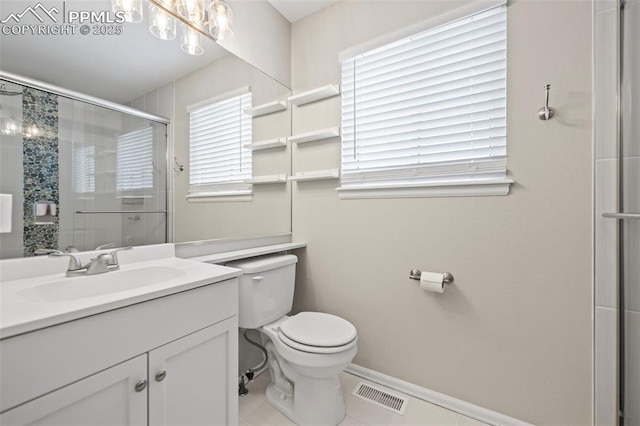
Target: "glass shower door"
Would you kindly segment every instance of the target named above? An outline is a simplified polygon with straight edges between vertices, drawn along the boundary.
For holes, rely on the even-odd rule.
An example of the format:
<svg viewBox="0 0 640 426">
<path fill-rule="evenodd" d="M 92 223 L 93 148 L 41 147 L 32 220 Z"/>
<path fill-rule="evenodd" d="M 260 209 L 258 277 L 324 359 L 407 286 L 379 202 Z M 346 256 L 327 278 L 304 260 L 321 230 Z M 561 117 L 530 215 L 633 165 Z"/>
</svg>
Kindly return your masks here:
<svg viewBox="0 0 640 426">
<path fill-rule="evenodd" d="M 119 247 L 166 243 L 167 209 L 166 151 L 167 152 L 166 124 L 152 121 L 76 100 L 61 98 L 59 102 L 59 133 L 60 169 L 60 203 L 61 207 L 60 224 L 59 246 L 63 248 L 72 247 L 81 251 L 89 250 L 107 244 Z"/>
<path fill-rule="evenodd" d="M 640 0 L 628 0 L 622 4 L 621 19 L 621 103 L 620 186 L 620 218 L 619 222 L 620 250 L 620 345 L 620 401 L 623 418 L 622 425 L 640 425 L 640 419 Z"/>
</svg>

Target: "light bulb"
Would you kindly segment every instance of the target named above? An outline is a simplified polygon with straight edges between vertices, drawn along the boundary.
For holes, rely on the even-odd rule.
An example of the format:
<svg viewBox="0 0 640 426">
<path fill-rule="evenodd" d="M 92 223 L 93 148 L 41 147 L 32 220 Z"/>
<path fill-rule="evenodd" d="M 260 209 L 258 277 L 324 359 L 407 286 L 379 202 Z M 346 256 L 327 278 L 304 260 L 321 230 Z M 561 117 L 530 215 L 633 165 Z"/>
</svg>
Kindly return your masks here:
<svg viewBox="0 0 640 426">
<path fill-rule="evenodd" d="M 142 0 L 112 0 L 112 8 L 114 12 L 124 12 L 124 18 L 126 22 L 137 23 L 142 21 L 143 17 Z"/>
<path fill-rule="evenodd" d="M 16 120 L 14 116 L 10 116 L 12 118 L 2 119 L 2 124 L 0 130 L 1 134 L 7 136 L 15 136 L 21 132 L 21 127 L 17 120 Z"/>
<path fill-rule="evenodd" d="M 151 22 L 149 29 L 151 33 L 158 38 L 165 40 L 173 40 L 176 36 L 176 19 L 160 8 L 149 4 L 150 23 Z"/>
<path fill-rule="evenodd" d="M 204 15 L 205 9 L 204 4 L 204 0 L 179 0 L 177 7 L 178 14 L 198 26 L 202 26 L 204 19 Z"/>
<path fill-rule="evenodd" d="M 186 53 L 196 56 L 201 55 L 205 52 L 204 51 L 200 43 L 200 36 L 195 29 L 185 27 L 182 37 L 181 49 Z"/>
<path fill-rule="evenodd" d="M 209 14 L 209 31 L 216 40 L 222 40 L 226 38 L 230 38 L 233 34 L 232 28 L 233 20 L 233 12 L 227 3 L 221 0 L 215 0 L 210 6 L 208 10 Z"/>
</svg>

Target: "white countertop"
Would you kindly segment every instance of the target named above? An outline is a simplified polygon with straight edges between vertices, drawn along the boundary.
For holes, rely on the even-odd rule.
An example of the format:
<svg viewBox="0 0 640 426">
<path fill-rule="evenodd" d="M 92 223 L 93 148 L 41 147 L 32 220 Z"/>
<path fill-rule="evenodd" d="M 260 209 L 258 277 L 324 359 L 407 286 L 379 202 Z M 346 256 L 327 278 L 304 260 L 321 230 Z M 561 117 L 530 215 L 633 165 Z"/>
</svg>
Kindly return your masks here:
<svg viewBox="0 0 640 426">
<path fill-rule="evenodd" d="M 291 243 L 276 244 L 238 250 L 229 251 L 193 257 L 189 257 L 188 259 L 194 261 L 219 264 L 229 262 L 235 260 L 264 255 L 273 253 L 277 253 L 306 247 L 306 243 Z"/>
<path fill-rule="evenodd" d="M 130 251 L 118 254 L 120 261 L 120 271 L 112 271 L 98 276 L 117 279 L 120 272 L 131 273 L 138 269 L 143 273 L 150 268 L 173 268 L 181 270 L 179 276 L 168 278 L 159 282 L 133 288 L 125 289 L 102 295 L 63 300 L 40 300 L 28 291 L 53 281 L 62 280 L 84 280 L 77 283 L 90 285 L 97 280 L 98 275 L 65 278 L 67 259 L 53 259 L 45 257 L 0 261 L 0 339 L 6 338 L 31 331 L 138 303 L 240 276 L 241 271 L 227 267 L 174 257 L 173 245 L 165 245 L 137 247 Z M 89 253 L 82 256 L 96 255 Z"/>
</svg>

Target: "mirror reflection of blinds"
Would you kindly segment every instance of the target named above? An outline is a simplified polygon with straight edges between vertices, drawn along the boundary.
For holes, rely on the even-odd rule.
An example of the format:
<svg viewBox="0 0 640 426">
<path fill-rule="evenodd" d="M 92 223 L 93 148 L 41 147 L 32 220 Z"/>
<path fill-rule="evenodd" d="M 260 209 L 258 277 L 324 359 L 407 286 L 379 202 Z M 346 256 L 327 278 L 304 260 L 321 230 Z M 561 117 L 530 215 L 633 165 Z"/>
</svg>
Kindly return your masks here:
<svg viewBox="0 0 640 426">
<path fill-rule="evenodd" d="M 251 151 L 242 146 L 251 143 L 252 136 L 252 121 L 250 116 L 243 114 L 243 110 L 251 108 L 252 97 L 250 92 L 239 95 L 218 102 L 194 109 L 189 112 L 189 127 L 190 165 L 189 169 L 190 185 L 190 193 L 197 193 L 221 190 L 246 190 L 251 188 L 242 182 L 246 179 L 250 179 L 252 174 L 252 166 Z"/>
<path fill-rule="evenodd" d="M 116 187 L 117 191 L 132 191 L 153 188 L 153 127 L 147 127 L 142 129 L 131 132 L 118 136 L 117 141 L 116 168 Z"/>
<path fill-rule="evenodd" d="M 385 186 L 505 178 L 506 172 L 506 6 L 500 6 L 426 31 L 342 61 L 342 187 Z"/>
<path fill-rule="evenodd" d="M 72 176 L 73 188 L 74 192 L 83 194 L 95 192 L 95 148 L 92 144 L 91 146 L 86 146 L 74 148 L 72 152 L 73 161 Z"/>
</svg>

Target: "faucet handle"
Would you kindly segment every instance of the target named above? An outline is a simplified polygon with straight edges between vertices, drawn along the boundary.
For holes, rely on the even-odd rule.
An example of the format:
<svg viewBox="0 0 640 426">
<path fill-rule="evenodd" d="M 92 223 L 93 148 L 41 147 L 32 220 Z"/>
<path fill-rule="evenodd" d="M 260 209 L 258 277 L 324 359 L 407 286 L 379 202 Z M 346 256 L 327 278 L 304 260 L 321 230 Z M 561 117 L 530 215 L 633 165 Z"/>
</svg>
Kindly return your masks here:
<svg viewBox="0 0 640 426">
<path fill-rule="evenodd" d="M 108 253 L 100 253 L 96 258 L 92 259 L 86 267 L 86 274 L 91 275 L 103 273 L 107 272 L 112 269 L 110 267 L 112 260 L 112 256 Z"/>
<path fill-rule="evenodd" d="M 99 246 L 94 249 L 94 250 L 99 251 L 97 250 L 102 250 L 116 246 L 115 245 L 115 243 L 111 242 L 112 243 L 107 243 Z"/>
<path fill-rule="evenodd" d="M 74 271 L 82 269 L 82 265 L 79 259 L 76 254 L 70 253 L 63 253 L 58 251 L 56 252 L 49 253 L 49 257 L 69 257 L 69 262 L 68 271 Z"/>
<path fill-rule="evenodd" d="M 118 252 L 125 250 L 129 250 L 133 249 L 132 245 L 127 247 L 118 248 L 116 249 L 111 251 L 109 254 L 112 258 L 110 265 L 119 266 L 117 255 Z"/>
<path fill-rule="evenodd" d="M 55 253 L 58 254 L 62 254 L 63 252 L 59 250 L 53 249 L 47 249 L 39 248 L 33 252 L 35 253 L 34 254 L 42 255 L 45 254 L 51 254 Z"/>
</svg>

